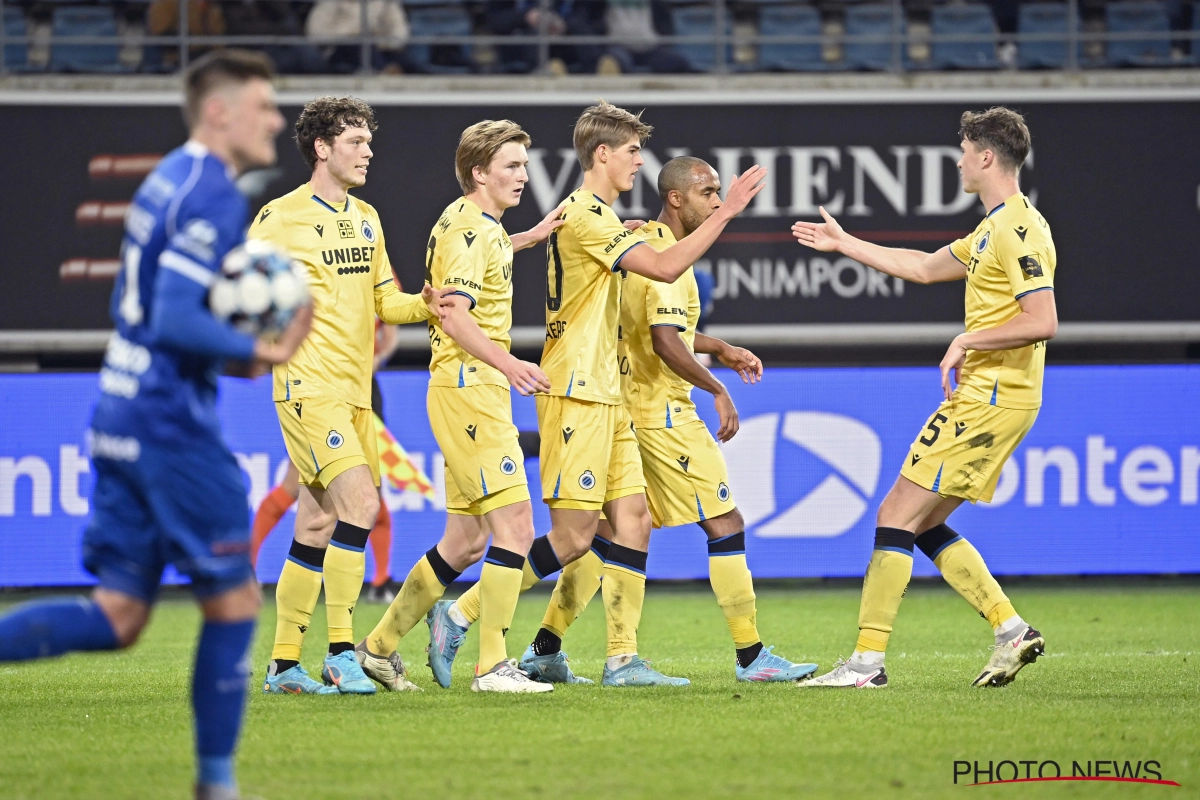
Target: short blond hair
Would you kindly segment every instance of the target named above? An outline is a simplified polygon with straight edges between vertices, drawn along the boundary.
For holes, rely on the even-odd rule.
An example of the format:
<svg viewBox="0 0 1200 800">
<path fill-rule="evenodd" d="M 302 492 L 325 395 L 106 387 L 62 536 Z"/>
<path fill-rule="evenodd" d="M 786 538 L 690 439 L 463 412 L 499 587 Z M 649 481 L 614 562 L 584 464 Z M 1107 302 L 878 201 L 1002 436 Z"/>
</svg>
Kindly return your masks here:
<svg viewBox="0 0 1200 800">
<path fill-rule="evenodd" d="M 477 166 L 486 169 L 498 151 L 507 143 L 516 142 L 528 148 L 531 144 L 531 137 L 516 123 L 510 120 L 484 120 L 469 127 L 463 131 L 457 148 L 455 160 L 457 178 L 465 195 L 476 191 L 477 187 L 472 170 Z"/>
<path fill-rule="evenodd" d="M 637 115 L 600 99 L 597 104 L 584 110 L 574 126 L 573 142 L 578 159 L 584 171 L 590 170 L 594 164 L 596 149 L 603 144 L 616 149 L 636 136 L 641 145 L 649 138 L 654 128 L 641 120 L 641 111 Z"/>
</svg>

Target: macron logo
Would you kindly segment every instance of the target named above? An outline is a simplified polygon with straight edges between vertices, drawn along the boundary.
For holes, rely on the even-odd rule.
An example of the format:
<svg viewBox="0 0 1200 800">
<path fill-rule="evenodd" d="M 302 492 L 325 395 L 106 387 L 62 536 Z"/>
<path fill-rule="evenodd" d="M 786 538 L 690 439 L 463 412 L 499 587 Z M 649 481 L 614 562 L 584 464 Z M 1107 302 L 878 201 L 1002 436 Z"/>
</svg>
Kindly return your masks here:
<svg viewBox="0 0 1200 800">
<path fill-rule="evenodd" d="M 784 414 L 772 413 L 756 416 L 742 422 L 738 435 L 722 447 L 747 528 L 759 537 L 834 537 L 846 533 L 862 518 L 877 487 L 881 463 L 881 442 L 873 430 L 857 419 L 823 412 L 794 411 Z M 796 486 L 807 487 L 799 498 L 795 498 Z"/>
</svg>

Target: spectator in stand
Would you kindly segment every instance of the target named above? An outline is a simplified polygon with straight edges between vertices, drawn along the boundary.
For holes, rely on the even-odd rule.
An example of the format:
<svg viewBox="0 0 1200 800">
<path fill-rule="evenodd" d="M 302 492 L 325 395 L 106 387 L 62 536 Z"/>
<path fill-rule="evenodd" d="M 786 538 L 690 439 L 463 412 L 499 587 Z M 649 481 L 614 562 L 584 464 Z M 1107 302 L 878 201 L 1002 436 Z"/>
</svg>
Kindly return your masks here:
<svg viewBox="0 0 1200 800">
<path fill-rule="evenodd" d="M 659 43 L 662 32 L 672 32 L 669 11 L 663 3 L 650 0 L 607 0 L 605 14 L 607 32 L 621 44 L 610 45 L 606 54 L 601 60 L 598 71 L 605 75 L 628 72 L 679 73 L 690 71 L 687 61 L 672 49 Z"/>
<path fill-rule="evenodd" d="M 386 72 L 397 73 L 404 71 L 403 48 L 410 35 L 408 21 L 398 0 L 367 0 L 368 34 L 384 39 L 387 43 L 371 48 L 372 67 Z M 306 31 L 308 38 L 318 44 L 333 38 L 358 37 L 362 30 L 362 10 L 359 0 L 317 0 L 306 21 Z M 360 62 L 361 47 L 357 44 L 326 44 L 325 55 L 332 71 L 339 73 L 354 73 L 362 66 Z"/>
<path fill-rule="evenodd" d="M 206 0 L 192 0 L 187 3 L 188 13 L 188 36 L 219 36 L 225 33 L 225 24 L 221 8 L 217 3 Z M 153 36 L 179 35 L 180 29 L 179 0 L 154 0 L 149 6 L 146 13 L 146 26 L 148 35 Z M 179 68 L 179 48 L 175 46 L 147 47 L 146 59 L 148 68 L 174 71 Z M 194 58 L 211 48 L 193 46 L 189 48 L 190 57 Z"/>
<path fill-rule="evenodd" d="M 543 24 L 548 35 L 605 35 L 604 11 L 604 0 L 551 0 L 543 11 L 538 0 L 488 0 L 485 9 L 485 25 L 488 32 L 495 35 L 536 35 Z M 603 45 L 551 45 L 546 71 L 552 74 L 596 72 L 598 61 L 605 51 Z M 515 73 L 530 72 L 538 66 L 538 47 L 534 44 L 524 45 L 507 45 L 496 47 L 501 71 Z"/>
<path fill-rule="evenodd" d="M 292 2 L 273 0 L 227 0 L 222 3 L 226 32 L 229 36 L 304 36 L 304 28 L 302 20 Z M 282 73 L 302 74 L 323 73 L 329 68 L 319 49 L 311 45 L 256 45 L 252 48 L 263 50 L 274 62 L 277 70 Z"/>
</svg>

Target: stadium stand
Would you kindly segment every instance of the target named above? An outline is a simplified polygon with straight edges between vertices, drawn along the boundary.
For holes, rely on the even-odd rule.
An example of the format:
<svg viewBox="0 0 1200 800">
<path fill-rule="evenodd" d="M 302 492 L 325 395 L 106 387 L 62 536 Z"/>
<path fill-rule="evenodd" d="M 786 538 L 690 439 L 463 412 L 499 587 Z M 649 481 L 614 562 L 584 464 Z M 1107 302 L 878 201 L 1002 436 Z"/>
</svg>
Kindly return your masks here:
<svg viewBox="0 0 1200 800">
<path fill-rule="evenodd" d="M 819 36 L 822 32 L 821 15 L 815 7 L 806 5 L 763 3 L 760 7 L 758 18 L 759 34 L 802 36 Z M 822 47 L 819 42 L 809 43 L 779 44 L 762 44 L 759 48 L 758 67 L 763 70 L 776 71 L 800 71 L 821 70 L 827 68 L 822 56 Z"/>
<path fill-rule="evenodd" d="M 60 72 L 118 72 L 124 70 L 118 59 L 119 48 L 118 44 L 55 44 L 51 48 L 50 70 Z M 116 37 L 118 32 L 114 9 L 109 6 L 60 6 L 53 10 L 52 32 L 54 36 L 70 37 L 95 36 Z"/>
<path fill-rule="evenodd" d="M 1110 66 L 1118 67 L 1129 66 L 1161 66 L 1171 62 L 1171 51 L 1169 37 L 1170 25 L 1166 6 L 1156 0 L 1120 0 L 1107 4 L 1105 11 L 1108 31 L 1115 33 L 1164 33 L 1162 38 L 1124 40 L 1110 41 L 1107 46 L 1107 61 Z"/>
<path fill-rule="evenodd" d="M 18 8 L 5 5 L 3 17 L 4 33 L 6 37 L 20 38 L 26 36 L 27 28 L 25 18 Z M 16 71 L 20 71 L 26 69 L 28 62 L 28 47 L 22 43 L 6 44 L 4 48 L 3 59 L 6 69 Z"/>
<path fill-rule="evenodd" d="M 848 37 L 868 36 L 891 37 L 893 24 L 897 23 L 897 33 L 904 34 L 906 27 L 903 15 L 896 15 L 894 6 L 883 3 L 850 5 L 845 11 L 845 31 Z M 844 68 L 859 70 L 889 70 L 893 61 L 893 50 L 891 42 L 885 38 L 877 41 L 847 42 L 844 48 Z"/>
<path fill-rule="evenodd" d="M 934 41 L 932 49 L 932 67 L 936 69 L 996 69 L 999 65 L 997 54 L 997 23 L 990 7 L 980 3 L 934 7 L 931 19 L 932 31 L 935 36 L 943 35 L 954 36 L 958 35 L 991 36 L 988 41 Z"/>
</svg>

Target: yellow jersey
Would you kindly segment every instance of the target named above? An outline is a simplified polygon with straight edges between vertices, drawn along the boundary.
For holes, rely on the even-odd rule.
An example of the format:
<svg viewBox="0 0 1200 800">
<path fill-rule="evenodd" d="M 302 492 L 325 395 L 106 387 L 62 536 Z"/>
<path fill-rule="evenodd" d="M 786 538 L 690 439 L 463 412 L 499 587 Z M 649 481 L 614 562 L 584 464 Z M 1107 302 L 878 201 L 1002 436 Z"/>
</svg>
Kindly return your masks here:
<svg viewBox="0 0 1200 800">
<path fill-rule="evenodd" d="M 678 329 L 689 351 L 694 351 L 694 341 L 701 308 L 699 293 L 693 269 L 689 269 L 672 284 L 658 282 L 633 273 L 626 274 L 622 291 L 620 326 L 621 374 L 623 401 L 636 427 L 640 429 L 670 428 L 698 419 L 695 405 L 691 398 L 692 385 L 674 373 L 654 351 L 651 328 L 659 326 L 670 326 Z M 638 230 L 639 235 L 655 249 L 661 251 L 675 244 L 676 240 L 670 228 L 654 220 Z"/>
<path fill-rule="evenodd" d="M 513 251 L 511 242 L 500 222 L 482 211 L 474 202 L 461 197 L 447 207 L 432 230 L 427 246 L 426 281 L 438 289 L 452 286 L 472 302 L 470 314 L 486 336 L 507 352 L 510 348 L 513 289 L 512 285 Z M 461 387 L 485 384 L 508 387 L 509 383 L 501 372 L 467 353 L 443 331 L 436 317 L 428 323 L 432 354 L 430 386 Z"/>
<path fill-rule="evenodd" d="M 1013 318 L 1021 311 L 1017 299 L 1033 292 L 1052 290 L 1056 265 L 1056 253 L 1049 226 L 1024 195 L 1019 192 L 991 211 L 980 223 L 972 234 L 951 244 L 950 252 L 967 267 L 966 308 L 966 332 L 995 328 Z M 1044 340 L 1021 348 L 996 351 L 968 351 L 961 375 L 960 391 L 967 397 L 999 407 L 1015 409 L 1035 409 L 1041 406 L 1046 344 Z"/>
<path fill-rule="evenodd" d="M 373 206 L 350 196 L 342 208 L 336 208 L 317 197 L 308 183 L 262 207 L 251 226 L 247 238 L 267 240 L 284 250 L 303 265 L 315 306 L 311 332 L 288 363 L 273 368 L 273 400 L 318 397 L 336 399 L 361 408 L 371 408 L 370 382 L 372 373 L 376 315 L 390 325 L 428 320 L 430 313 L 418 295 L 403 294 L 396 287 L 378 216 Z"/>
<path fill-rule="evenodd" d="M 567 222 L 549 237 L 547 245 L 547 269 L 548 275 L 545 343 L 540 365 L 551 382 L 551 394 L 613 405 L 621 404 L 621 390 L 617 359 L 617 344 L 620 308 L 620 261 L 629 250 L 643 242 L 639 234 L 625 228 L 613 210 L 591 192 L 581 188 L 568 196 L 562 218 Z"/>
</svg>

